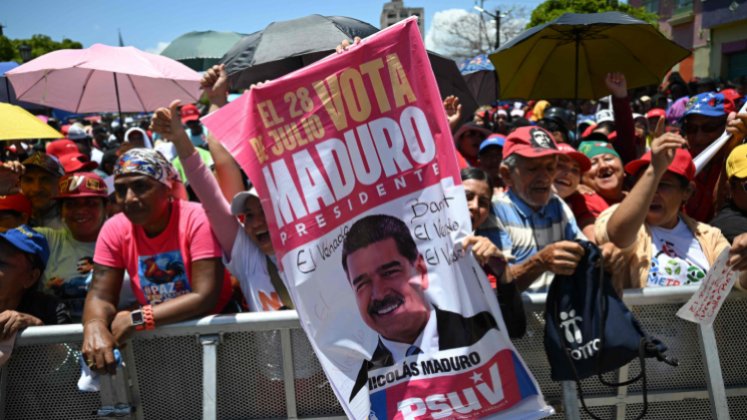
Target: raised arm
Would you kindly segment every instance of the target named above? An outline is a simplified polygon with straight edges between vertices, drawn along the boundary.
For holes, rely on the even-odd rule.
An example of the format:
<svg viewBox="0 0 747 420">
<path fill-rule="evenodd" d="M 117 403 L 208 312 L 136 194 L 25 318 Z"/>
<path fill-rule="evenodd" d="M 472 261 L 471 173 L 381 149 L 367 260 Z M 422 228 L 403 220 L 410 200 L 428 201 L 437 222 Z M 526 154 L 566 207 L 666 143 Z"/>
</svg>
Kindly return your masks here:
<svg viewBox="0 0 747 420">
<path fill-rule="evenodd" d="M 207 138 L 208 148 L 213 158 L 214 164 L 215 175 L 221 190 L 226 200 L 230 203 L 235 195 L 245 189 L 243 178 L 238 165 L 232 156 L 218 140 L 209 132 Z M 228 85 L 228 80 L 224 64 L 214 66 L 205 73 L 201 81 L 201 85 L 210 103 L 209 113 L 212 113 L 227 103 Z"/>
<path fill-rule="evenodd" d="M 171 141 L 175 146 L 178 155 L 182 162 L 185 173 L 193 190 L 200 200 L 210 222 L 213 231 L 219 242 L 224 254 L 230 257 L 240 225 L 236 219 L 231 213 L 228 203 L 225 198 L 221 195 L 218 183 L 203 162 L 192 143 L 189 139 L 177 115 L 177 108 L 180 101 L 173 101 L 169 109 L 160 108 L 156 111 L 151 124 L 151 129 Z"/>
<path fill-rule="evenodd" d="M 626 79 L 624 73 L 608 73 L 605 78 L 605 84 L 612 94 L 612 102 L 617 136 L 613 144 L 615 149 L 617 150 L 624 164 L 636 159 L 638 156 L 638 146 L 636 142 L 634 123 L 632 116 L 632 111 L 628 95 Z"/>
<path fill-rule="evenodd" d="M 643 172 L 633 188 L 610 217 L 607 227 L 607 234 L 611 242 L 616 246 L 625 249 L 635 241 L 638 231 L 645 221 L 646 216 L 661 179 L 674 158 L 676 150 L 686 145 L 686 140 L 676 133 L 664 133 L 654 139 L 651 145 L 652 162 Z M 663 117 L 657 126 L 657 133 L 663 132 Z"/>
</svg>

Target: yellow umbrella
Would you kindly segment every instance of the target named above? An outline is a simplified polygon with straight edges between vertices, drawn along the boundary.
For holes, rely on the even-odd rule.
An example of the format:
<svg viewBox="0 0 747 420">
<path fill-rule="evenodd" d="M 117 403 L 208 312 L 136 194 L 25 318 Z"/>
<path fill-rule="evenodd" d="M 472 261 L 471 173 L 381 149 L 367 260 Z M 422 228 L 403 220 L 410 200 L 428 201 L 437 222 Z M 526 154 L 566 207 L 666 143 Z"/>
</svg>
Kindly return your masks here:
<svg viewBox="0 0 747 420">
<path fill-rule="evenodd" d="M 5 103 L 0 103 L 0 141 L 7 140 L 35 139 L 50 138 L 57 139 L 64 138 L 64 135 L 51 127 L 24 109 L 18 106 Z"/>
</svg>

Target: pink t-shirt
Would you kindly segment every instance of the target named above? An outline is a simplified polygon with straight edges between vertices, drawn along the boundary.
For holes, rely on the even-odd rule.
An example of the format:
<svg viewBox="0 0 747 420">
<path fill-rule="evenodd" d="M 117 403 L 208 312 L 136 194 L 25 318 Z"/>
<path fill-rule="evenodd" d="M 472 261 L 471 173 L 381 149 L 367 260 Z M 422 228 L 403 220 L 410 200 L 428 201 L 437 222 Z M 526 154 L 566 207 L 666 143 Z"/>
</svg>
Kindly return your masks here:
<svg viewBox="0 0 747 420">
<path fill-rule="evenodd" d="M 141 226 L 133 225 L 123 213 L 117 214 L 106 222 L 102 228 L 96 244 L 94 259 L 95 263 L 115 268 L 126 269 L 132 280 L 133 292 L 141 305 L 150 304 L 155 305 L 192 291 L 190 279 L 192 261 L 221 257 L 220 247 L 212 232 L 204 211 L 199 204 L 177 200 L 173 204 L 169 224 L 162 233 L 155 237 L 149 238 Z M 215 312 L 219 312 L 230 298 L 231 292 L 230 276 L 226 273 L 222 286 L 221 294 Z"/>
</svg>

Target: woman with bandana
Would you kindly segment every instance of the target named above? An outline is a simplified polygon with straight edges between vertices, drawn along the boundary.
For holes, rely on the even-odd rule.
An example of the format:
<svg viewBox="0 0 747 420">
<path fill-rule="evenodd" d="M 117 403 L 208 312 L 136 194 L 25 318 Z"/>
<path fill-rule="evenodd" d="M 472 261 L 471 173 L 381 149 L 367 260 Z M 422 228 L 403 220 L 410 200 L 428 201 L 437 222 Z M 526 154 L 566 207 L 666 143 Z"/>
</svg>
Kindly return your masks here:
<svg viewBox="0 0 747 420">
<path fill-rule="evenodd" d="M 160 325 L 220 312 L 230 298 L 230 280 L 220 259 L 220 247 L 212 232 L 205 213 L 199 204 L 178 199 L 181 185 L 173 168 L 159 153 L 151 149 L 135 148 L 120 156 L 114 173 L 115 195 L 124 212 L 106 221 L 98 238 L 94 258 L 94 276 L 85 304 L 83 319 L 84 327 L 83 353 L 89 366 L 98 371 L 115 369 L 114 347 L 121 346 L 134 330 L 152 329 Z M 137 309 L 117 312 L 116 307 L 120 287 L 125 271 L 130 275 L 134 294 L 141 306 Z"/>
</svg>

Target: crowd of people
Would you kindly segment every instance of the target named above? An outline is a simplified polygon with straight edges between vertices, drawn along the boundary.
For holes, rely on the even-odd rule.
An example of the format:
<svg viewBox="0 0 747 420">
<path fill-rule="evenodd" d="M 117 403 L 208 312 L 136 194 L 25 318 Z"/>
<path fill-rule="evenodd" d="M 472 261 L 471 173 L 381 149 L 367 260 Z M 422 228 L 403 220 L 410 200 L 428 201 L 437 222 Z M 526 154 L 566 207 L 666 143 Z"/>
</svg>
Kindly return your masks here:
<svg viewBox="0 0 747 420">
<path fill-rule="evenodd" d="M 116 121 L 106 116 L 65 122 L 48 121 L 67 136 L 62 140 L 9 142 L 4 145 L 0 181 L 0 337 L 5 338 L 26 327 L 76 322 L 84 324 L 83 355 L 90 368 L 100 371 L 115 369 L 114 348 L 123 345 L 133 332 L 208 314 L 291 309 L 295 308 L 278 267 L 260 199 L 231 155 L 200 123 L 200 116 L 224 106 L 228 100 L 227 75 L 221 65 L 204 73 L 202 85 L 209 107 L 174 102 L 150 115 Z M 552 100 L 522 102 L 500 101 L 479 108 L 472 117 L 463 115 L 459 97 L 447 97 L 442 105 L 451 127 L 473 229 L 463 246 L 470 247 L 487 272 L 500 302 L 511 336 L 521 336 L 526 321 L 521 306 L 520 291 L 545 292 L 556 274 L 571 275 L 585 252 L 579 240 L 589 240 L 600 247 L 616 289 L 698 284 L 724 248 L 731 246 L 729 262 L 735 270 L 747 270 L 747 145 L 741 143 L 747 134 L 747 113 L 737 113 L 744 99 L 743 86 L 713 86 L 690 93 L 687 85 L 671 83 L 666 90 L 628 92 L 624 74 L 612 73 L 604 78 L 611 97 L 597 101 L 582 101 L 577 114 L 573 102 Z M 733 138 L 698 172 L 693 159 L 726 130 Z M 747 277 L 741 277 L 736 287 L 747 290 Z"/>
</svg>

